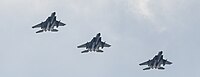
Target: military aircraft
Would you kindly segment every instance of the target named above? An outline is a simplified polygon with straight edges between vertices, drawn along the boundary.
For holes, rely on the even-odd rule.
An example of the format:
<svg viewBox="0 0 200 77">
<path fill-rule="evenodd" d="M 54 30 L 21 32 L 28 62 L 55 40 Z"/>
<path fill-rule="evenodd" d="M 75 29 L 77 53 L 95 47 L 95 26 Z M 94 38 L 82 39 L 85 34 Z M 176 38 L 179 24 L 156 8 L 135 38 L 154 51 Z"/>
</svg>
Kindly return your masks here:
<svg viewBox="0 0 200 77">
<path fill-rule="evenodd" d="M 139 63 L 140 67 L 142 65 L 148 65 L 148 67 L 143 69 L 143 70 L 156 69 L 164 70 L 165 68 L 160 65 L 166 66 L 164 65 L 168 64 L 169 64 L 169 65 L 173 63 L 169 61 L 168 61 L 165 59 L 163 59 L 163 54 L 162 56 L 163 51 L 161 51 L 152 59 L 147 61 L 140 64 Z"/>
<path fill-rule="evenodd" d="M 51 16 L 48 17 L 45 21 L 38 24 L 32 27 L 33 28 L 39 28 L 43 29 L 38 31 L 35 33 L 40 33 L 45 31 L 46 33 L 46 31 L 57 32 L 58 30 L 53 28 L 56 26 L 58 28 L 60 26 L 62 26 L 67 25 L 61 22 L 56 20 L 56 15 L 55 17 L 56 13 L 57 12 L 53 12 L 51 15 Z"/>
<path fill-rule="evenodd" d="M 108 47 L 112 46 L 104 42 L 102 42 L 100 35 L 102 34 L 98 33 L 95 38 L 94 36 L 93 39 L 89 42 L 86 43 L 76 47 L 79 48 L 85 48 L 87 49 L 81 52 L 82 53 L 90 52 L 94 51 L 99 52 L 104 52 L 98 48 L 102 47 L 101 48 L 103 49 L 104 47 Z"/>
</svg>

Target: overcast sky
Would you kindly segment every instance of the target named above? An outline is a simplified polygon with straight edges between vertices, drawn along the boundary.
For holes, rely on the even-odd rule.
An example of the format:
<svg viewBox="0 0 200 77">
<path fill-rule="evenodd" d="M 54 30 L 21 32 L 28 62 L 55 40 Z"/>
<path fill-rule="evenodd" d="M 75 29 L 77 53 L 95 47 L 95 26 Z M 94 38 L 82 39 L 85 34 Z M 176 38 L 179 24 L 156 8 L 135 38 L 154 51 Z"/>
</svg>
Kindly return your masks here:
<svg viewBox="0 0 200 77">
<path fill-rule="evenodd" d="M 0 77 L 148 77 L 199 77 L 200 67 L 200 50 L 199 46 L 200 42 L 200 21 L 200 1 L 196 0 L 0 0 L 0 24 L 1 28 L 0 33 L 1 36 L 0 41 Z M 34 33 L 40 29 L 32 29 L 31 27 L 45 20 L 54 10 L 57 14 L 57 19 L 67 24 L 65 27 L 59 27 L 59 32 L 55 33 L 47 32 L 39 34 Z M 110 48 L 104 48 L 104 53 L 92 53 L 80 54 L 85 49 L 77 49 L 76 46 L 90 41 L 99 31 L 102 35 L 102 40 L 112 45 Z M 142 69 L 148 66 L 139 66 L 138 64 L 154 57 L 160 50 L 164 50 L 164 58 L 172 62 L 174 64 L 165 66 L 166 70 L 155 70 L 143 71 Z"/>
</svg>

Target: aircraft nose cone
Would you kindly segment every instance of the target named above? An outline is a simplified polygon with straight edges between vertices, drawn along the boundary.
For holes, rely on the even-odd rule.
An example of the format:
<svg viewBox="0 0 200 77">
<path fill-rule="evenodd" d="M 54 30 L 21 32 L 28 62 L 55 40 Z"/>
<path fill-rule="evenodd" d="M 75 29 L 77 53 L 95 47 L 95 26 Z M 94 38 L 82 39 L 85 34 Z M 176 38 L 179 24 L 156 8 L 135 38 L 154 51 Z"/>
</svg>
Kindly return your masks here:
<svg viewBox="0 0 200 77">
<path fill-rule="evenodd" d="M 52 15 L 55 15 L 56 13 L 57 12 L 53 12 Z"/>
<path fill-rule="evenodd" d="M 164 51 L 160 51 L 159 54 L 162 54 L 163 52 Z"/>
<path fill-rule="evenodd" d="M 100 36 L 102 34 L 98 33 L 97 36 Z"/>
</svg>

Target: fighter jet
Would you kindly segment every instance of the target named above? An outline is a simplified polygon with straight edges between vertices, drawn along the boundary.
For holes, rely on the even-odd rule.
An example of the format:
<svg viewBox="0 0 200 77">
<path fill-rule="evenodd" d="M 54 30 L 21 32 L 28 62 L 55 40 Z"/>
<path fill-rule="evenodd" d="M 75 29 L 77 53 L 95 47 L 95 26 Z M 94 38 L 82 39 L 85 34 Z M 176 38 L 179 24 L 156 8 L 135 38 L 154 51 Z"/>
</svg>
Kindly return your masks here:
<svg viewBox="0 0 200 77">
<path fill-rule="evenodd" d="M 160 65 L 166 66 L 164 65 L 168 64 L 169 65 L 173 63 L 169 61 L 166 60 L 168 59 L 163 59 L 163 54 L 162 56 L 163 51 L 161 51 L 152 59 L 147 61 L 140 64 L 139 63 L 140 67 L 142 65 L 148 65 L 148 67 L 143 69 L 143 70 L 156 69 L 164 70 L 165 68 Z"/>
<path fill-rule="evenodd" d="M 102 34 L 98 33 L 95 38 L 94 36 L 93 39 L 89 42 L 86 43 L 76 47 L 79 48 L 85 48 L 87 49 L 83 51 L 80 53 L 93 52 L 91 51 L 98 52 L 104 52 L 98 48 L 102 47 L 100 48 L 103 49 L 104 47 L 108 47 L 112 46 L 104 42 L 102 42 L 100 35 Z"/>
<path fill-rule="evenodd" d="M 38 24 L 32 27 L 33 28 L 39 28 L 43 29 L 38 31 L 35 33 L 40 33 L 45 31 L 46 33 L 46 31 L 57 32 L 58 30 L 53 28 L 56 26 L 58 28 L 60 26 L 62 26 L 67 25 L 61 22 L 56 20 L 56 15 L 55 17 L 56 13 L 57 12 L 53 12 L 51 15 L 51 16 L 48 17 L 45 21 Z"/>
</svg>

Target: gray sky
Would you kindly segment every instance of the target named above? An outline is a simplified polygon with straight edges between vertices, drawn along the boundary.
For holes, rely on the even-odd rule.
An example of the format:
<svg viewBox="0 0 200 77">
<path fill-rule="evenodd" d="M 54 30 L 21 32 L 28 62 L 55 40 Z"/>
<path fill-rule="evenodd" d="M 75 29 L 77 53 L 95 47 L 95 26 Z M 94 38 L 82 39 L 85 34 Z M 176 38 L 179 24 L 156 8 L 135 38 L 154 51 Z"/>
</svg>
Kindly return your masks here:
<svg viewBox="0 0 200 77">
<path fill-rule="evenodd" d="M 1 37 L 0 40 L 0 77 L 148 77 L 199 77 L 200 68 L 199 64 L 200 52 L 199 44 L 200 44 L 200 25 L 200 1 L 196 0 L 0 0 L 0 22 L 1 29 L 0 32 Z M 64 27 L 59 27 L 59 33 L 54 33 L 49 32 L 38 34 L 34 33 L 39 29 L 32 29 L 31 27 L 45 20 L 53 11 L 57 12 L 57 18 L 68 25 Z M 76 46 L 91 40 L 98 32 L 102 32 L 102 40 L 112 45 L 110 48 L 104 48 L 105 53 L 95 53 L 81 54 L 80 52 L 85 49 L 77 49 Z M 173 62 L 173 64 L 165 67 L 166 69 L 162 71 L 158 70 L 142 71 L 147 66 L 139 66 L 138 64 L 152 58 L 160 50 L 164 50 L 164 58 L 165 58 Z"/>
</svg>

